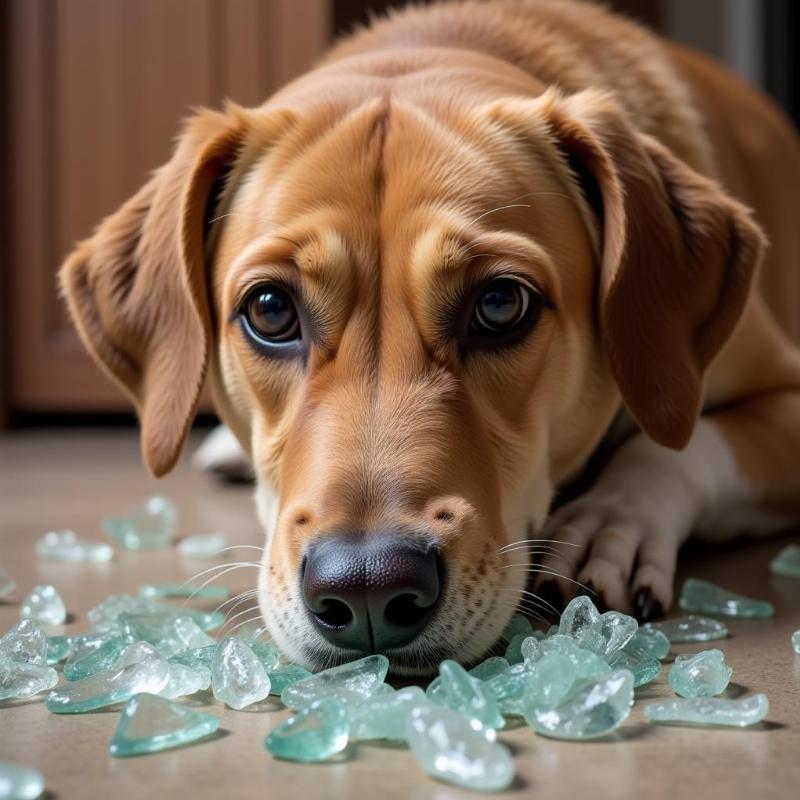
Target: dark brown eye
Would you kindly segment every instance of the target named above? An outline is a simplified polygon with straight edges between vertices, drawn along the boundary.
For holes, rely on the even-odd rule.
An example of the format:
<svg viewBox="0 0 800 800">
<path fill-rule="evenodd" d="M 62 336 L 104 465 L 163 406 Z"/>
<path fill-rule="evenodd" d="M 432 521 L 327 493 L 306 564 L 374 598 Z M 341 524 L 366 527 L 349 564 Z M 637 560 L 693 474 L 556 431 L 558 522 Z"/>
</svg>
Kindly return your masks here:
<svg viewBox="0 0 800 800">
<path fill-rule="evenodd" d="M 529 287 L 516 280 L 504 278 L 493 281 L 482 289 L 475 302 L 470 325 L 470 332 L 489 336 L 508 333 L 526 320 L 533 298 L 533 292 Z"/>
<path fill-rule="evenodd" d="M 300 322 L 295 304 L 288 291 L 278 285 L 267 285 L 254 290 L 245 301 L 242 312 L 253 334 L 261 340 L 272 343 L 287 343 L 301 338 Z"/>
</svg>

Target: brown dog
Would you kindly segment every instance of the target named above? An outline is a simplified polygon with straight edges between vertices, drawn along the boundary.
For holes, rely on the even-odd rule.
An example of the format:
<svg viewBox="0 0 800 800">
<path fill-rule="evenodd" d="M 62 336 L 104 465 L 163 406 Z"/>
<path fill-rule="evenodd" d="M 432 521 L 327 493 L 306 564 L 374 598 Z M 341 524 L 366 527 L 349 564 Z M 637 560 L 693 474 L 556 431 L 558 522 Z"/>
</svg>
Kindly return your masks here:
<svg viewBox="0 0 800 800">
<path fill-rule="evenodd" d="M 773 530 L 800 513 L 800 357 L 752 287 L 761 261 L 766 272 L 800 268 L 800 240 L 793 217 L 800 201 L 800 152 L 793 132 L 768 102 L 717 67 L 593 6 L 565 1 L 454 3 L 401 12 L 342 42 L 322 64 L 258 108 L 199 113 L 186 127 L 171 161 L 70 256 L 62 270 L 63 289 L 85 344 L 140 409 L 144 460 L 157 476 L 174 466 L 192 419 L 208 366 L 219 413 L 252 457 L 266 545 L 259 587 L 262 612 L 276 641 L 298 662 L 316 666 L 358 653 L 385 651 L 400 674 L 422 673 L 447 655 L 469 662 L 493 648 L 516 605 L 534 611 L 543 601 L 525 590 L 531 562 L 568 597 L 575 580 L 590 586 L 605 604 L 647 616 L 670 605 L 677 550 L 692 530 L 721 536 Z M 588 491 L 547 516 L 557 491 L 583 472 L 592 454 L 605 465 Z"/>
</svg>

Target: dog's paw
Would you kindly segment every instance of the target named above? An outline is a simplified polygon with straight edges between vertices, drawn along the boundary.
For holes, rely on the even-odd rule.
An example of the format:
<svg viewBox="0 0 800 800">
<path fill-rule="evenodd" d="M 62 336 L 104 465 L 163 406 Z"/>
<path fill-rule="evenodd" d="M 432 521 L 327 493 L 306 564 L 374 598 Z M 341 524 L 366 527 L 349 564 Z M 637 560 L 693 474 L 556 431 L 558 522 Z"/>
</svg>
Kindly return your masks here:
<svg viewBox="0 0 800 800">
<path fill-rule="evenodd" d="M 600 609 L 610 608 L 633 614 L 643 620 L 659 616 L 670 607 L 673 597 L 673 582 L 680 542 L 679 537 L 664 532 L 664 526 L 641 508 L 637 508 L 626 498 L 619 496 L 597 496 L 590 493 L 556 510 L 547 523 L 541 537 L 549 541 L 548 549 L 537 565 L 542 571 L 535 585 L 536 593 L 548 603 L 560 608 L 576 594 L 587 594 Z"/>
</svg>

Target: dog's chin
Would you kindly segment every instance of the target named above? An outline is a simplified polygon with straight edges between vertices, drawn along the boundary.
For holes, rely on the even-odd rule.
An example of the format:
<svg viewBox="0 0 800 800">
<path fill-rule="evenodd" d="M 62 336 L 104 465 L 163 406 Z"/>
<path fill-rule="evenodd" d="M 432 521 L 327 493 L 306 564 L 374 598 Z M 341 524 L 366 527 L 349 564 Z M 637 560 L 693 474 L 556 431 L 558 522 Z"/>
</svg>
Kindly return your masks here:
<svg viewBox="0 0 800 800">
<path fill-rule="evenodd" d="M 405 647 L 381 651 L 389 660 L 389 677 L 401 680 L 426 680 L 436 676 L 441 662 L 447 659 L 455 659 L 468 669 L 491 655 L 502 654 L 504 643 L 500 640 L 489 639 L 484 647 L 476 647 L 474 639 L 468 648 L 462 643 L 455 643 L 427 641 L 425 636 Z M 371 655 L 373 653 L 335 647 L 320 637 L 319 641 L 297 645 L 287 642 L 279 646 L 297 663 L 313 672 L 317 672 Z"/>
</svg>

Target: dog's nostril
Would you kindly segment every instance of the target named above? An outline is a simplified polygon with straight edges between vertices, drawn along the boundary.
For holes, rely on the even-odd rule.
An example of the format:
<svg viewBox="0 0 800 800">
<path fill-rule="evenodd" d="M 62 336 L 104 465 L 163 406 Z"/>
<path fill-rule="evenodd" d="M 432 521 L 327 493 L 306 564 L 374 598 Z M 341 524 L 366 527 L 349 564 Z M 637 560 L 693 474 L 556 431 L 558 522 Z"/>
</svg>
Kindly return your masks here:
<svg viewBox="0 0 800 800">
<path fill-rule="evenodd" d="M 329 599 L 321 602 L 321 610 L 314 612 L 315 616 L 324 624 L 332 628 L 342 628 L 350 624 L 353 620 L 353 613 L 347 604 L 339 600 L 333 599 Z"/>
<path fill-rule="evenodd" d="M 421 546 L 418 541 L 397 531 L 394 536 L 357 534 L 333 535 L 313 543 L 301 565 L 301 581 L 304 604 L 311 619 L 323 636 L 336 645 L 364 652 L 373 652 L 402 647 L 418 636 L 433 617 L 437 609 L 442 587 L 442 565 L 436 548 Z"/>
<path fill-rule="evenodd" d="M 389 601 L 384 611 L 384 617 L 387 622 L 398 628 L 416 626 L 430 614 L 430 607 L 423 607 L 418 605 L 416 595 L 410 594 L 402 594 Z"/>
</svg>

